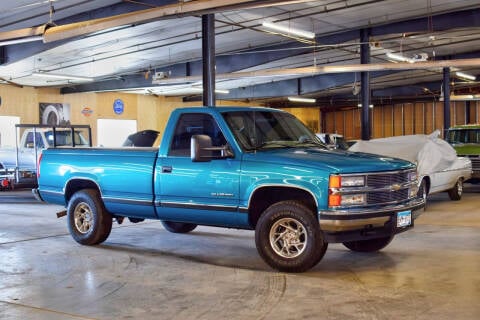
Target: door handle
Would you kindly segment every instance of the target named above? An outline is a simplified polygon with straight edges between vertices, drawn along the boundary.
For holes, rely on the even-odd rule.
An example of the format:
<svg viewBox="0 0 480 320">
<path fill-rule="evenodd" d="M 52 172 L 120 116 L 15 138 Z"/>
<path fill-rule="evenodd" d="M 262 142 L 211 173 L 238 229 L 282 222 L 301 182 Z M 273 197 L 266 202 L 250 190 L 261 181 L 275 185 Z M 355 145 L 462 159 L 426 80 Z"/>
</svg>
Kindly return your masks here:
<svg viewBox="0 0 480 320">
<path fill-rule="evenodd" d="M 170 166 L 162 166 L 162 173 L 171 173 L 172 171 L 172 167 Z"/>
</svg>

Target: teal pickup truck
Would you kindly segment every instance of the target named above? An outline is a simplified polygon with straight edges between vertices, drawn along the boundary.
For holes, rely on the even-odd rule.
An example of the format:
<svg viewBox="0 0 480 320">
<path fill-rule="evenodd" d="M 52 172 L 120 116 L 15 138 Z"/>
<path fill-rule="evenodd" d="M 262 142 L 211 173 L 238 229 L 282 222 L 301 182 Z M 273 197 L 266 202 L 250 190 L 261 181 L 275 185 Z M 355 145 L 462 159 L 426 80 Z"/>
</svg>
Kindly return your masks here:
<svg viewBox="0 0 480 320">
<path fill-rule="evenodd" d="M 329 149 L 319 141 L 317 137 L 290 113 L 268 108 L 210 107 L 178 109 L 173 111 L 167 125 L 159 148 L 50 148 L 42 152 L 38 174 L 39 187 L 33 191 L 39 200 L 66 206 L 66 210 L 56 215 L 67 215 L 69 231 L 76 241 L 85 245 L 99 244 L 107 239 L 112 229 L 112 220 L 120 223 L 126 218 L 135 223 L 146 219 L 159 219 L 167 231 L 186 234 L 201 225 L 254 230 L 257 250 L 266 263 L 278 270 L 289 272 L 303 272 L 317 264 L 322 258 L 329 243 L 340 242 L 353 251 L 371 252 L 380 250 L 389 244 L 395 235 L 411 228 L 424 205 L 424 200 L 418 193 L 416 170 L 415 165 L 407 161 L 385 157 Z"/>
</svg>

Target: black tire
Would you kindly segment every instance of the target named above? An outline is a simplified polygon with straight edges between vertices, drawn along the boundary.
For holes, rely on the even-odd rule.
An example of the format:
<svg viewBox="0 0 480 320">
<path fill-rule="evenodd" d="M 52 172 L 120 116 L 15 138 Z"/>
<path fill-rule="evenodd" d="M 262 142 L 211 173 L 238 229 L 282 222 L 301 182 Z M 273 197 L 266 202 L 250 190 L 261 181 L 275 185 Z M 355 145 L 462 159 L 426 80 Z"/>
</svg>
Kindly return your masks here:
<svg viewBox="0 0 480 320">
<path fill-rule="evenodd" d="M 460 179 L 458 179 L 455 185 L 452 189 L 448 190 L 448 194 L 450 199 L 454 201 L 456 201 L 461 200 L 463 192 L 463 181 L 460 177 Z"/>
<path fill-rule="evenodd" d="M 94 189 L 85 189 L 75 193 L 71 198 L 68 203 L 67 211 L 68 227 L 71 235 L 75 241 L 83 245 L 95 245 L 104 242 L 108 237 L 112 228 L 112 217 L 106 210 L 101 199 L 98 191 Z"/>
<path fill-rule="evenodd" d="M 164 221 L 162 220 L 161 222 L 164 228 L 168 231 L 174 233 L 188 233 L 194 230 L 197 226 L 196 224 L 186 223 L 168 221 Z"/>
<path fill-rule="evenodd" d="M 390 236 L 365 240 L 361 240 L 348 242 L 344 242 L 343 245 L 349 249 L 356 252 L 375 252 L 380 250 L 384 248 L 393 240 L 394 236 Z"/>
<path fill-rule="evenodd" d="M 323 257 L 328 246 L 320 229 L 318 220 L 315 213 L 299 202 L 293 201 L 283 201 L 274 204 L 267 208 L 260 217 L 256 225 L 255 236 L 257 251 L 264 261 L 273 268 L 285 272 L 302 272 L 311 268 L 319 262 Z"/>
<path fill-rule="evenodd" d="M 417 194 L 419 198 L 423 198 L 425 204 L 423 209 L 424 211 L 428 208 L 427 207 L 428 187 L 426 179 L 422 179 L 421 183 L 418 190 Z"/>
</svg>

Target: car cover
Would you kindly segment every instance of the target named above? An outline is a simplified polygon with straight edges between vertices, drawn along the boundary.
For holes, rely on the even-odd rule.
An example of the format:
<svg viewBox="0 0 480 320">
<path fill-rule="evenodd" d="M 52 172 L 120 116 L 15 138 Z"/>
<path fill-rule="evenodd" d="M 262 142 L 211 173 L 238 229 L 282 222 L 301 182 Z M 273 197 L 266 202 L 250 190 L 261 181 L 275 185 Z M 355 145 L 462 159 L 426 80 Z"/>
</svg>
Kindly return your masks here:
<svg viewBox="0 0 480 320">
<path fill-rule="evenodd" d="M 359 141 L 349 148 L 349 151 L 370 153 L 403 159 L 417 164 L 417 170 L 420 175 L 426 175 L 449 168 L 457 160 L 457 156 L 456 152 L 451 145 L 439 137 L 441 131 L 437 130 L 429 135 L 418 134 L 414 135 L 399 136 L 386 138 L 374 139 L 367 141 Z"/>
</svg>

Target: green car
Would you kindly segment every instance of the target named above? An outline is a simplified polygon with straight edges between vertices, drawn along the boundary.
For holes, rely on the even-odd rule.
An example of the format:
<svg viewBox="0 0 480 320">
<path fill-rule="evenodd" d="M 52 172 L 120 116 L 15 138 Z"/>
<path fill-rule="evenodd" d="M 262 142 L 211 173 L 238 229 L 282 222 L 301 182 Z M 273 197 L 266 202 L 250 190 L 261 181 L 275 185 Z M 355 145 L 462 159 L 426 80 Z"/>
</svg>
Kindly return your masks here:
<svg viewBox="0 0 480 320">
<path fill-rule="evenodd" d="M 480 182 L 480 124 L 476 124 L 472 125 L 464 125 L 456 126 L 452 127 L 447 131 L 445 140 L 453 146 L 456 151 L 458 156 L 462 156 L 469 157 L 472 163 L 472 177 L 469 182 Z"/>
</svg>

